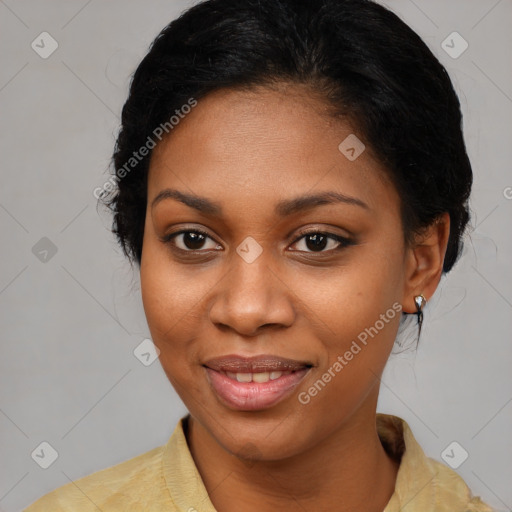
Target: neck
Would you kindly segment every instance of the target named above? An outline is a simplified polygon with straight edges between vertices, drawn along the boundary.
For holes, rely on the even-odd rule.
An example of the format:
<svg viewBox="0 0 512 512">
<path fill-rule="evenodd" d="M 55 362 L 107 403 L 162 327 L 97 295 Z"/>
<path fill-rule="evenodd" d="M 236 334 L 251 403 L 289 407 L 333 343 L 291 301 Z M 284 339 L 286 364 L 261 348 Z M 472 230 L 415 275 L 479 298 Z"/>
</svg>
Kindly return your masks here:
<svg viewBox="0 0 512 512">
<path fill-rule="evenodd" d="M 374 409 L 372 414 L 356 414 L 350 422 L 334 432 L 320 443 L 306 451 L 283 460 L 275 461 L 255 460 L 243 461 L 224 450 L 198 422 L 190 418 L 187 436 L 191 452 L 212 502 L 218 512 L 233 512 L 241 510 L 248 512 L 279 509 L 283 511 L 302 509 L 307 510 L 335 510 L 339 512 L 362 510 L 369 512 L 382 512 L 393 494 L 399 463 L 391 459 L 384 450 L 376 431 L 375 414 Z"/>
</svg>

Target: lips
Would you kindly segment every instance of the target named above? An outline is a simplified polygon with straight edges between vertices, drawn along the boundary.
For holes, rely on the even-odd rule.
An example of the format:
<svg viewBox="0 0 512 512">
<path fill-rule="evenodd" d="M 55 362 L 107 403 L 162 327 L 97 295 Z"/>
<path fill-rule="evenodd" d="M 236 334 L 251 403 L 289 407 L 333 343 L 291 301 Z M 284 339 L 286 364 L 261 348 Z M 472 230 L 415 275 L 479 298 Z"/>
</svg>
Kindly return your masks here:
<svg viewBox="0 0 512 512">
<path fill-rule="evenodd" d="M 269 355 L 261 355 L 248 358 L 234 355 L 229 355 L 209 360 L 205 364 L 207 367 L 217 371 L 240 373 L 253 373 L 277 371 L 296 371 L 313 365 L 304 361 L 300 361 Z"/>
<path fill-rule="evenodd" d="M 210 384 L 214 392 L 223 404 L 232 409 L 250 411 L 266 409 L 275 405 L 288 397 L 299 384 L 312 366 L 311 362 L 294 360 L 270 355 L 261 355 L 248 358 L 234 355 L 229 355 L 209 360 L 204 364 Z"/>
</svg>

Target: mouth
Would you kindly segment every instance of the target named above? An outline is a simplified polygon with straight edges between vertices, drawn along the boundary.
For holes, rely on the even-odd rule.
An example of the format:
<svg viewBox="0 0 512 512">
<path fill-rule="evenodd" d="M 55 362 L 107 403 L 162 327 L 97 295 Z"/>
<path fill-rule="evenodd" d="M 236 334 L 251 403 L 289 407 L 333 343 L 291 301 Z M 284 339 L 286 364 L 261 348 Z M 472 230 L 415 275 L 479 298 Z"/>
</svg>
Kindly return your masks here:
<svg viewBox="0 0 512 512">
<path fill-rule="evenodd" d="M 288 359 L 269 355 L 254 356 L 249 358 L 233 355 L 208 360 L 204 365 L 211 388 L 222 403 L 233 410 L 252 411 L 267 409 L 286 399 L 296 388 L 313 366 L 311 362 Z"/>
</svg>

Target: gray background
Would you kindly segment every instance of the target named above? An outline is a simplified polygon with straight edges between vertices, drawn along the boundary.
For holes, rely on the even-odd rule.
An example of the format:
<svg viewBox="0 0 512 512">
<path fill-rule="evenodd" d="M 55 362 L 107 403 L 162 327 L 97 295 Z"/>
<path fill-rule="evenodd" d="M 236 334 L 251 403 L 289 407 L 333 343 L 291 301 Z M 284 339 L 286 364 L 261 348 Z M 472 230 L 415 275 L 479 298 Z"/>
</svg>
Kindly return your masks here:
<svg viewBox="0 0 512 512">
<path fill-rule="evenodd" d="M 0 223 L 1 227 L 0 306 L 1 349 L 0 368 L 0 510 L 17 511 L 52 489 L 165 443 L 185 409 L 169 384 L 158 362 L 146 367 L 132 353 L 149 333 L 143 312 L 137 276 L 122 257 L 109 231 L 110 217 L 97 209 L 93 190 L 104 183 L 130 75 L 160 29 L 191 3 L 179 0 L 122 1 L 76 0 L 70 1 L 0 0 L 1 65 L 0 69 L 1 149 Z M 465 136 L 475 172 L 472 229 L 463 257 L 427 306 L 424 332 L 418 351 L 391 358 L 383 379 L 379 410 L 404 417 L 427 454 L 439 460 L 444 449 L 455 439 L 470 455 L 457 470 L 476 494 L 500 510 L 512 508 L 512 427 L 512 350 L 510 340 L 512 324 L 512 284 L 510 220 L 512 211 L 511 141 L 512 73 L 510 65 L 512 0 L 389 0 L 387 5 L 419 33 L 449 71 L 463 104 Z M 449 56 L 440 45 L 452 31 L 458 31 L 470 46 L 457 60 Z M 49 32 L 60 46 L 45 60 L 30 47 L 43 30 Z M 42 469 L 30 455 L 45 440 L 59 453 L 49 469 Z M 58 248 L 42 261 L 45 243 L 45 236 Z"/>
</svg>

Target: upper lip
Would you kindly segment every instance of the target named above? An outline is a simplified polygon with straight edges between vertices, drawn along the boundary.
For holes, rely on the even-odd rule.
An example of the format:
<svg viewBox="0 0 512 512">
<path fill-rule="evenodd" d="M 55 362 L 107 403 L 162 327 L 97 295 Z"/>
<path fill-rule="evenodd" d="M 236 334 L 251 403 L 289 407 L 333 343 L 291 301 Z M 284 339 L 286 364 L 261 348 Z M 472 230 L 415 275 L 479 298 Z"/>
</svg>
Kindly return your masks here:
<svg viewBox="0 0 512 512">
<path fill-rule="evenodd" d="M 296 371 L 313 366 L 310 362 L 296 360 L 270 355 L 265 354 L 250 357 L 246 357 L 235 355 L 228 355 L 215 358 L 209 360 L 203 365 L 209 368 L 218 371 L 238 373 L 253 373 L 277 371 Z"/>
</svg>

